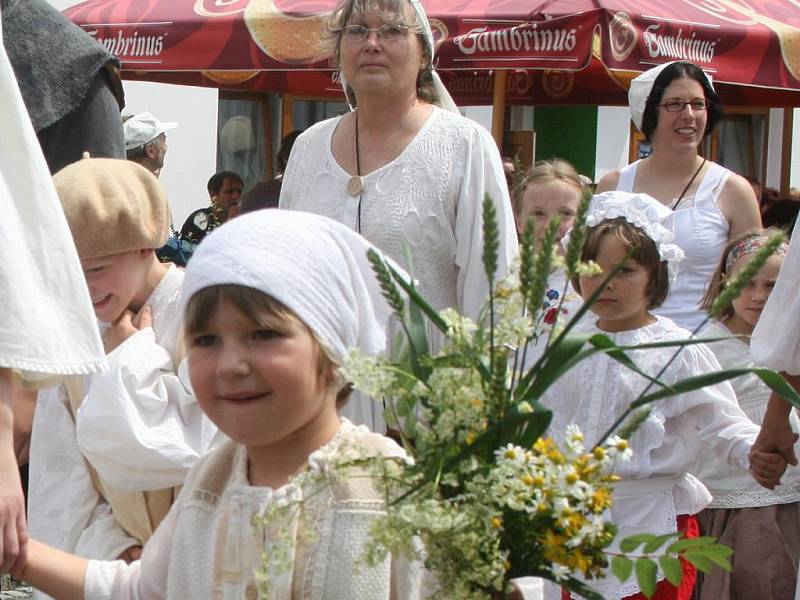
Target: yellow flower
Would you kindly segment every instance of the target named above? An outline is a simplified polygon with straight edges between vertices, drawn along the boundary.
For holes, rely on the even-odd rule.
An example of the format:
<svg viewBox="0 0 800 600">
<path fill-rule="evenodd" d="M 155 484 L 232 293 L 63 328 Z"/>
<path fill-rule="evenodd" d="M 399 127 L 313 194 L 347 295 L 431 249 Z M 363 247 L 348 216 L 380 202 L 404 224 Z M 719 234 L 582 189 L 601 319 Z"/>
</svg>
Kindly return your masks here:
<svg viewBox="0 0 800 600">
<path fill-rule="evenodd" d="M 473 432 L 468 432 L 465 437 L 465 440 L 468 445 L 470 445 L 474 442 L 475 438 L 475 436 Z"/>
<path fill-rule="evenodd" d="M 627 441 L 624 439 L 619 439 L 615 445 L 615 447 L 618 451 L 623 452 L 628 449 L 629 445 Z"/>
<path fill-rule="evenodd" d="M 601 447 L 597 447 L 593 449 L 593 455 L 595 459 L 599 461 L 604 459 L 606 455 L 606 450 Z"/>
<path fill-rule="evenodd" d="M 607 489 L 599 488 L 591 494 L 591 509 L 596 512 L 601 512 L 611 504 L 611 494 Z"/>
<path fill-rule="evenodd" d="M 503 523 L 502 519 L 499 517 L 492 517 L 491 522 L 492 528 L 496 529 L 500 529 L 502 527 Z"/>
<path fill-rule="evenodd" d="M 517 455 L 515 450 L 512 448 L 508 448 L 504 453 L 504 457 L 510 459 L 516 459 Z"/>
<path fill-rule="evenodd" d="M 507 287 L 503 286 L 498 286 L 496 289 L 495 296 L 501 299 L 505 299 L 509 297 L 511 293 L 511 289 Z"/>
<path fill-rule="evenodd" d="M 535 479 L 528 474 L 523 474 L 521 477 L 521 481 L 526 485 L 531 486 L 534 484 Z"/>
<path fill-rule="evenodd" d="M 576 483 L 580 480 L 580 478 L 578 474 L 574 472 L 570 472 L 572 473 L 568 473 L 565 477 L 565 480 L 567 484 L 572 485 Z"/>
<path fill-rule="evenodd" d="M 483 403 L 481 399 L 476 397 L 471 399 L 471 404 L 474 408 L 478 409 L 482 407 Z"/>
</svg>

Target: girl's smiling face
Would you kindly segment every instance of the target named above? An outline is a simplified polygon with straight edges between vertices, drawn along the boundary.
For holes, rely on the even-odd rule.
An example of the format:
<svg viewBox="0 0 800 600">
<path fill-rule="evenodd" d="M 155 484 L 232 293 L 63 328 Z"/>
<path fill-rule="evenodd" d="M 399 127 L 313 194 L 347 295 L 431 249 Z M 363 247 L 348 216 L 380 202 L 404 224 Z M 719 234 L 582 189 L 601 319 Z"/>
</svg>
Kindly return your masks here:
<svg viewBox="0 0 800 600">
<path fill-rule="evenodd" d="M 258 315 L 258 322 L 244 314 L 230 300 L 222 296 L 202 330 L 192 332 L 187 340 L 189 371 L 194 392 L 203 411 L 227 436 L 250 449 L 263 450 L 289 443 L 298 444 L 322 430 L 335 430 L 338 426 L 334 388 L 329 383 L 331 374 L 319 372 L 320 347 L 306 325 L 297 319 L 283 319 L 271 314 Z"/>
<path fill-rule="evenodd" d="M 620 263 L 624 261 L 622 268 L 606 286 L 590 309 L 598 317 L 597 326 L 604 331 L 617 332 L 637 329 L 655 321 L 648 311 L 649 299 L 648 291 L 650 276 L 648 269 L 631 258 L 626 258 L 630 249 L 614 233 L 607 233 L 600 241 L 595 261 L 602 269 L 603 273 L 590 277 L 582 276 L 578 279 L 581 296 L 586 300 L 598 289 L 608 274 Z"/>
</svg>

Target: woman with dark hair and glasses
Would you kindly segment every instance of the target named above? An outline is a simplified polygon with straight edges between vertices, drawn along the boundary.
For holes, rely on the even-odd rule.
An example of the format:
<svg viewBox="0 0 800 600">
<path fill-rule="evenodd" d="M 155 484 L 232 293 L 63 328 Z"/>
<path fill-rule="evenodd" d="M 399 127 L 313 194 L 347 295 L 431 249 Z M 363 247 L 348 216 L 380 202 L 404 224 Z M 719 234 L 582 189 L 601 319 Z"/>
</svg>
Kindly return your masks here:
<svg viewBox="0 0 800 600">
<path fill-rule="evenodd" d="M 676 61 L 650 69 L 632 81 L 629 93 L 629 104 L 632 121 L 653 147 L 650 156 L 604 176 L 598 184 L 597 193 L 612 190 L 648 193 L 673 210 L 671 219 L 676 241 L 686 255 L 666 302 L 656 311 L 692 331 L 706 316 L 699 305 L 723 249 L 729 241 L 744 233 L 762 227 L 758 205 L 750 184 L 742 177 L 699 155 L 698 150 L 703 139 L 712 132 L 722 115 L 720 101 L 709 76 L 692 62 Z"/>
<path fill-rule="evenodd" d="M 413 274 L 422 292 L 438 310 L 451 306 L 476 319 L 488 297 L 489 289 L 482 262 L 481 204 L 488 193 L 496 207 L 500 229 L 500 243 L 497 279 L 504 276 L 517 251 L 517 241 L 508 190 L 499 152 L 489 132 L 478 124 L 460 115 L 434 69 L 434 42 L 428 21 L 419 0 L 345 0 L 331 16 L 330 41 L 351 113 L 319 123 L 304 132 L 295 143 L 283 180 L 279 207 L 322 214 L 352 227 Z M 349 411 L 364 407 L 365 414 L 344 413 L 350 420 L 383 430 L 382 410 L 375 412 L 374 403 L 349 402 Z"/>
</svg>

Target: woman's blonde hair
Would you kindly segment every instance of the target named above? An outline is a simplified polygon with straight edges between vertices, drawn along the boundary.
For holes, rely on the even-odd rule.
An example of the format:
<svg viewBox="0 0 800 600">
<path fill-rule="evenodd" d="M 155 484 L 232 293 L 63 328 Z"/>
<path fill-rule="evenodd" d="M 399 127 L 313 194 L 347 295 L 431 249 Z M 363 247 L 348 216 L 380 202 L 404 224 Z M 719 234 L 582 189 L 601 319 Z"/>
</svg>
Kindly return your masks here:
<svg viewBox="0 0 800 600">
<path fill-rule="evenodd" d="M 291 321 L 299 324 L 305 328 L 311 336 L 317 359 L 316 375 L 337 389 L 336 402 L 337 411 L 346 404 L 351 388 L 343 383 L 336 363 L 325 349 L 316 336 L 294 312 L 283 304 L 265 293 L 250 287 L 230 284 L 224 284 L 202 289 L 191 298 L 187 306 L 183 325 L 184 331 L 184 343 L 188 346 L 190 338 L 203 332 L 214 315 L 222 300 L 228 301 L 246 317 L 267 328 L 271 326 L 267 319 L 271 318 L 281 321 Z"/>
<path fill-rule="evenodd" d="M 722 252 L 719 262 L 702 299 L 699 307 L 707 311 L 710 310 L 715 301 L 723 292 L 730 276 L 730 272 L 737 259 L 731 260 L 731 253 L 744 243 L 756 244 L 758 248 L 764 245 L 772 235 L 781 231 L 779 229 L 770 227 L 766 229 L 747 232 L 730 241 Z M 718 316 L 719 320 L 726 320 L 734 315 L 732 302 L 725 305 Z M 741 256 L 750 255 L 748 253 Z"/>
<path fill-rule="evenodd" d="M 572 164 L 563 159 L 555 158 L 536 162 L 516 183 L 512 191 L 512 198 L 514 213 L 518 216 L 522 209 L 522 204 L 525 191 L 528 185 L 557 181 L 562 182 L 574 187 L 580 197 L 584 190 L 584 186 L 579 174 Z"/>
<path fill-rule="evenodd" d="M 432 73 L 433 67 L 433 57 L 427 43 L 422 29 L 417 20 L 416 13 L 408 0 L 343 0 L 331 15 L 323 42 L 333 57 L 335 65 L 340 68 L 341 52 L 341 39 L 345 26 L 351 23 L 352 19 L 366 13 L 373 13 L 378 15 L 387 23 L 404 25 L 417 35 L 423 49 L 424 67 L 418 72 L 417 83 L 417 97 L 428 103 L 436 103 L 439 99 L 434 86 Z M 348 84 L 347 91 L 347 97 L 354 108 L 357 104 L 357 97 L 352 89 Z"/>
</svg>

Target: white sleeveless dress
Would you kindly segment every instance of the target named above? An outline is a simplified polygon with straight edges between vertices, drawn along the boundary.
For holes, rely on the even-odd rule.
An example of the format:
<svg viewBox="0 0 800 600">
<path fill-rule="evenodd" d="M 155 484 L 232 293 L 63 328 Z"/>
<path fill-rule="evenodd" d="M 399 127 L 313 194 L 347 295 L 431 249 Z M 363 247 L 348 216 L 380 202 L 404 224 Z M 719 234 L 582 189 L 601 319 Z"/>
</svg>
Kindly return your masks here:
<svg viewBox="0 0 800 600">
<path fill-rule="evenodd" d="M 706 313 L 698 307 L 729 238 L 729 223 L 718 207 L 718 198 L 732 172 L 715 163 L 711 163 L 694 196 L 684 197 L 666 225 L 671 227 L 675 236 L 675 242 L 687 255 L 680 264 L 676 281 L 671 285 L 669 294 L 664 304 L 652 312 L 669 318 L 691 332 L 704 321 Z M 634 192 L 636 172 L 640 160 L 621 169 L 617 191 Z"/>
</svg>

